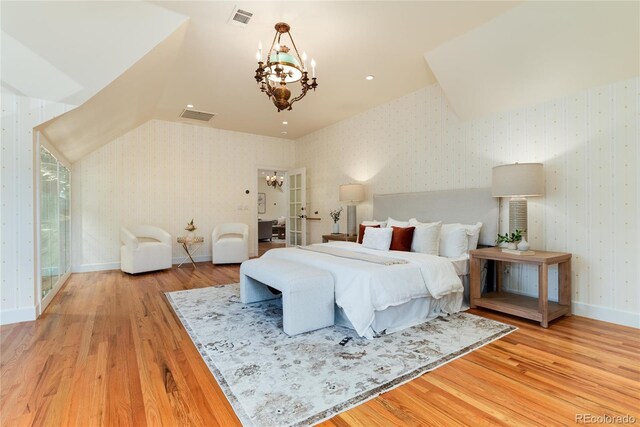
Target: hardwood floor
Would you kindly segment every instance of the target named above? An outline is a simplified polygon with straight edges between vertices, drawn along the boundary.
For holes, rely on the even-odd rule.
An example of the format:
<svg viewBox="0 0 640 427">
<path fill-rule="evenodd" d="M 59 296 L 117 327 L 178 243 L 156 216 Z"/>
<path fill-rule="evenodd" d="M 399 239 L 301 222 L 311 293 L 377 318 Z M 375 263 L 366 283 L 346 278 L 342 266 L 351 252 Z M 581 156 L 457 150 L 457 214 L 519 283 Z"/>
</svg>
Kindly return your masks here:
<svg viewBox="0 0 640 427">
<path fill-rule="evenodd" d="M 38 321 L 0 327 L 0 421 L 3 426 L 24 425 L 51 426 L 68 425 L 89 426 L 106 425 L 157 426 L 192 425 L 197 426 L 240 425 L 233 410 L 165 299 L 164 292 L 238 282 L 238 266 L 214 266 L 209 263 L 198 263 L 198 269 L 184 268 L 134 276 L 115 271 L 74 274 Z M 327 426 L 456 425 L 573 425 L 577 414 L 610 415 L 631 415 L 640 421 L 640 340 L 638 330 L 578 317 L 562 318 L 552 323 L 550 329 L 542 329 L 534 323 L 475 309 L 477 314 L 514 324 L 521 329 L 512 334 L 323 423 Z"/>
<path fill-rule="evenodd" d="M 287 245 L 283 242 L 275 242 L 263 241 L 259 241 L 258 244 L 258 256 L 261 256 L 267 251 L 274 248 L 279 248 L 284 247 Z"/>
</svg>

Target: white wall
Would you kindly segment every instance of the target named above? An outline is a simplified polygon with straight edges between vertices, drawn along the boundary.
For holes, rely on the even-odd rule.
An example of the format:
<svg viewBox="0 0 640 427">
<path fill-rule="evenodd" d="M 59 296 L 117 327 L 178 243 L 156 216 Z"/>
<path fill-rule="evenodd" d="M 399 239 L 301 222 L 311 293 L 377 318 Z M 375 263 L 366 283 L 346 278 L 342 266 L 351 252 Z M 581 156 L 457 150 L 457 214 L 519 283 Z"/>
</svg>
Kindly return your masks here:
<svg viewBox="0 0 640 427">
<path fill-rule="evenodd" d="M 0 324 L 5 324 L 35 319 L 38 301 L 35 265 L 36 254 L 34 193 L 35 189 L 34 176 L 39 171 L 34 171 L 34 127 L 63 113 L 70 110 L 73 106 L 3 93 L 1 94 L 2 114 L 1 152 L 0 156 L 1 170 L 0 247 Z"/>
<path fill-rule="evenodd" d="M 210 232 L 218 222 L 240 220 L 250 224 L 254 246 L 257 184 L 255 171 L 263 165 L 306 166 L 308 175 L 309 212 L 318 210 L 322 221 L 309 223 L 313 242 L 332 229 L 328 211 L 339 206 L 338 184 L 357 181 L 366 182 L 368 201 L 358 205 L 359 220 L 370 218 L 372 194 L 490 186 L 491 166 L 518 161 L 543 161 L 547 180 L 545 197 L 529 201 L 529 233 L 533 248 L 573 252 L 573 300 L 576 313 L 638 327 L 640 307 L 640 287 L 635 285 L 640 269 L 638 261 L 640 233 L 636 218 L 640 217 L 639 120 L 640 79 L 635 78 L 531 107 L 465 123 L 454 115 L 439 85 L 433 85 L 292 142 L 286 140 L 160 121 L 150 121 L 76 162 L 72 169 L 73 261 L 74 271 L 119 267 L 119 226 L 154 222 L 176 236 L 183 233 L 184 224 L 193 217 L 207 241 L 199 259 L 210 258 Z M 2 322 L 10 316 L 32 316 L 34 304 L 32 127 L 68 107 L 23 98 L 3 96 L 2 175 Z M 525 270 L 524 285 L 514 290 L 528 293 L 534 292 L 530 275 Z M 174 245 L 174 257 L 182 256 L 181 247 Z M 506 229 L 506 215 L 500 223 Z"/>
<path fill-rule="evenodd" d="M 311 224 L 312 243 L 320 241 L 321 234 L 330 232 L 331 224 L 327 212 L 338 206 L 338 184 L 357 181 L 366 183 L 368 201 L 358 205 L 359 220 L 370 219 L 372 194 L 463 188 L 490 187 L 491 170 L 494 165 L 516 162 L 542 162 L 546 167 L 546 197 L 529 199 L 529 235 L 532 248 L 573 252 L 573 300 L 575 313 L 619 323 L 640 326 L 640 287 L 636 284 L 640 273 L 639 253 L 640 231 L 637 222 L 640 217 L 639 121 L 640 79 L 634 78 L 535 106 L 468 122 L 462 122 L 453 112 L 439 86 L 434 85 L 313 133 L 296 141 L 296 164 L 307 168 L 310 211 L 319 210 L 323 221 Z M 514 289 L 524 293 L 535 293 L 535 278 L 525 270 L 522 287 Z M 505 214 L 501 220 L 502 231 L 508 228 Z"/>
<path fill-rule="evenodd" d="M 211 233 L 216 224 L 224 222 L 243 222 L 250 225 L 250 253 L 257 254 L 255 234 L 257 225 L 257 189 L 256 172 L 259 166 L 275 164 L 290 167 L 294 162 L 294 141 L 177 123 L 152 120 L 84 157 L 72 166 L 72 239 L 73 245 L 72 264 L 75 271 L 119 268 L 120 250 L 119 227 L 145 223 L 160 226 L 176 237 L 185 234 L 184 227 L 193 217 L 198 229 L 196 234 L 205 236 L 205 243 L 198 254 L 197 260 L 211 260 Z M 183 248 L 174 242 L 173 253 L 175 262 L 183 256 Z M 247 188 L 251 194 L 244 194 Z"/>
</svg>

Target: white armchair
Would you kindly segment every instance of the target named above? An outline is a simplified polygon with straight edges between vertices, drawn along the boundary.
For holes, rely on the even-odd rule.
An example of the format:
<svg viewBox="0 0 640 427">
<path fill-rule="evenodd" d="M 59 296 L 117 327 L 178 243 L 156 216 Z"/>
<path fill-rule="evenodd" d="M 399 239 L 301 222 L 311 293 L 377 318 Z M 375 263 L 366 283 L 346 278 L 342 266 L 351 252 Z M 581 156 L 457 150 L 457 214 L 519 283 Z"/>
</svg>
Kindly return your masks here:
<svg viewBox="0 0 640 427">
<path fill-rule="evenodd" d="M 212 234 L 212 264 L 218 264 L 241 263 L 249 258 L 249 249 L 248 240 L 249 228 L 247 224 L 239 223 L 225 223 L 216 226 Z"/>
<path fill-rule="evenodd" d="M 132 274 L 163 269 L 171 268 L 172 264 L 172 238 L 169 233 L 157 227 L 146 225 L 141 225 L 128 228 L 121 228 L 120 237 L 122 243 L 121 250 L 121 271 Z"/>
</svg>

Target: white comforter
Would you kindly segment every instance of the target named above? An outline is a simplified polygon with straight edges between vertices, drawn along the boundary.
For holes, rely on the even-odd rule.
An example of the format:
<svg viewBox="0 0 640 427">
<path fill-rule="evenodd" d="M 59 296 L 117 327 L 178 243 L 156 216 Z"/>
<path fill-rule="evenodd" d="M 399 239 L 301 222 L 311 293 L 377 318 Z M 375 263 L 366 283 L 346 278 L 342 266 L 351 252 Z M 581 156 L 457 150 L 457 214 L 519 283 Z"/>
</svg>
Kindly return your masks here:
<svg viewBox="0 0 640 427">
<path fill-rule="evenodd" d="M 463 293 L 463 286 L 451 262 L 445 258 L 419 253 L 395 251 L 383 252 L 365 248 L 360 244 L 348 242 L 329 242 L 321 245 L 360 252 L 387 256 L 407 260 L 408 264 L 399 264 L 387 266 L 320 253 L 301 250 L 295 247 L 268 250 L 262 258 L 276 258 L 289 260 L 329 271 L 334 276 L 336 304 L 341 307 L 359 335 L 363 336 L 374 320 L 375 311 L 383 310 L 391 306 L 399 305 L 416 298 L 429 297 L 438 299 L 451 293 Z M 444 312 L 459 312 L 459 307 L 443 307 Z"/>
</svg>

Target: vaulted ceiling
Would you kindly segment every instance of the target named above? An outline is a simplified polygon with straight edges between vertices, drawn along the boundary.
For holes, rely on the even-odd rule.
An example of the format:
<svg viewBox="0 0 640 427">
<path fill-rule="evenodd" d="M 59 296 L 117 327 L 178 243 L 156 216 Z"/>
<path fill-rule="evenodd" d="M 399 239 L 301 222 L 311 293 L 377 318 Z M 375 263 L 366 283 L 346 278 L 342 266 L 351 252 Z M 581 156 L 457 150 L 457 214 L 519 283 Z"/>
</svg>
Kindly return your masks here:
<svg viewBox="0 0 640 427">
<path fill-rule="evenodd" d="M 197 109 L 218 114 L 205 126 L 294 139 L 440 80 L 454 108 L 463 117 L 472 117 L 532 102 L 534 97 L 515 94 L 513 102 L 503 102 L 511 88 L 533 83 L 543 97 L 560 96 L 583 87 L 638 75 L 638 6 L 638 2 L 597 2 L 598 8 L 586 7 L 594 2 L 527 3 L 470 1 L 466 2 L 272 2 L 2 2 L 2 88 L 19 94 L 80 105 L 75 109 L 39 127 L 49 139 L 72 162 L 151 118 L 183 122 L 178 116 L 188 103 Z M 256 66 L 255 55 L 258 40 L 267 48 L 274 34 L 273 24 L 280 21 L 289 22 L 296 45 L 318 61 L 318 89 L 293 106 L 293 111 L 279 112 L 257 88 L 253 77 Z M 228 24 L 235 5 L 254 14 L 246 28 Z M 606 51 L 610 67 L 602 66 L 601 57 Z M 568 74 L 579 71 L 579 78 L 567 79 Z M 372 82 L 363 79 L 368 74 L 376 76 Z"/>
</svg>

